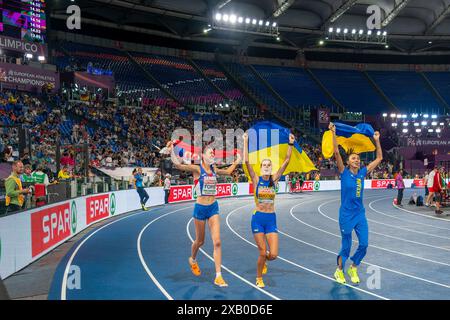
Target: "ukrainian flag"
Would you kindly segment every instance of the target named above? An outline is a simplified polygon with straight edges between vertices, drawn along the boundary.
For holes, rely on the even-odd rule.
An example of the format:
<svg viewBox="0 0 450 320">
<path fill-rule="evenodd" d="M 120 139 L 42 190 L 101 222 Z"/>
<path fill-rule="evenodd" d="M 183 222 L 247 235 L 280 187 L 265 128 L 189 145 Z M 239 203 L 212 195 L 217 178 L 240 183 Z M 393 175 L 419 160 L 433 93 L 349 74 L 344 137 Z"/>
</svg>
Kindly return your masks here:
<svg viewBox="0 0 450 320">
<path fill-rule="evenodd" d="M 376 148 L 371 139 L 374 134 L 374 130 L 371 125 L 364 123 L 357 124 L 355 127 L 340 123 L 334 123 L 336 130 L 337 143 L 347 152 L 351 149 L 354 153 L 370 152 L 375 151 Z M 323 156 L 327 159 L 332 157 L 334 152 L 332 136 L 332 132 L 329 130 L 324 133 L 322 141 L 322 150 Z"/>
<path fill-rule="evenodd" d="M 272 162 L 273 171 L 272 175 L 278 171 L 285 159 L 288 148 L 290 130 L 275 123 L 268 121 L 263 121 L 256 124 L 248 130 L 249 141 L 248 148 L 249 162 L 256 174 L 260 176 L 260 166 L 262 161 L 269 158 Z M 309 172 L 317 169 L 307 155 L 302 149 L 296 141 L 293 148 L 290 162 L 283 174 L 287 174 L 291 172 Z M 249 177 L 245 164 L 244 167 L 245 174 Z"/>
</svg>

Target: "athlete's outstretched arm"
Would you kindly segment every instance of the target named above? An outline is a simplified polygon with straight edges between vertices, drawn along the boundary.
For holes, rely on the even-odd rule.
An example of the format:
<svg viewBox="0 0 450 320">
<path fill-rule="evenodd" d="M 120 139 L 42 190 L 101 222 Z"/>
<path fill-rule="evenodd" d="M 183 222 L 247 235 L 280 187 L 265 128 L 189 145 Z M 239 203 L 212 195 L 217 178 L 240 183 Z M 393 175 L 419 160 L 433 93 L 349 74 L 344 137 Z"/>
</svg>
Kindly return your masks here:
<svg viewBox="0 0 450 320">
<path fill-rule="evenodd" d="M 178 170 L 190 172 L 195 173 L 193 172 L 199 173 L 200 171 L 198 166 L 194 165 L 192 165 L 182 164 L 179 158 L 179 157 L 176 156 L 174 152 L 173 144 L 174 143 L 170 142 L 168 143 L 168 147 L 171 153 L 171 159 L 174 165 Z"/>
<path fill-rule="evenodd" d="M 286 169 L 289 163 L 291 158 L 293 145 L 295 141 L 295 136 L 292 134 L 290 134 L 289 137 L 289 144 L 286 156 L 284 161 L 279 169 L 275 174 L 273 177 L 274 182 L 277 182 L 280 178 Z"/>
<path fill-rule="evenodd" d="M 367 167 L 367 173 L 369 173 L 373 171 L 381 162 L 383 159 L 382 151 L 380 141 L 380 134 L 377 130 L 374 134 L 373 138 L 374 138 L 376 145 L 376 159 L 370 163 Z"/>
<path fill-rule="evenodd" d="M 221 169 L 215 168 L 215 170 L 216 174 L 221 175 L 231 175 L 241 161 L 241 157 L 238 153 L 236 156 L 236 160 L 234 161 L 232 165 L 225 169 Z"/>
<path fill-rule="evenodd" d="M 338 145 L 337 141 L 336 132 L 336 128 L 334 124 L 330 122 L 329 127 L 329 129 L 332 133 L 333 144 L 334 150 L 334 155 L 338 169 L 339 173 L 341 173 L 343 172 L 345 168 L 342 158 L 340 154 Z"/>
<path fill-rule="evenodd" d="M 257 177 L 255 172 L 249 162 L 248 147 L 248 139 L 249 141 L 248 134 L 246 133 L 244 133 L 243 137 L 244 145 L 243 149 L 244 159 L 244 163 L 247 168 L 248 171 L 250 176 L 253 183 L 254 184 L 258 183 L 257 182 Z"/>
</svg>

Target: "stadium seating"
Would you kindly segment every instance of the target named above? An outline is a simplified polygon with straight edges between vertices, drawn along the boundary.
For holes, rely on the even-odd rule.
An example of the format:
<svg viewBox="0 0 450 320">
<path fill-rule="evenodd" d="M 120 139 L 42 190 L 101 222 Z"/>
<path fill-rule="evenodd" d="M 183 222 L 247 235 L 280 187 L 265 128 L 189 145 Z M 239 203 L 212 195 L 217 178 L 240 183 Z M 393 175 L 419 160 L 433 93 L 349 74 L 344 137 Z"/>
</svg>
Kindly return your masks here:
<svg viewBox="0 0 450 320">
<path fill-rule="evenodd" d="M 425 74 L 428 79 L 429 79 L 433 86 L 447 103 L 449 106 L 450 104 L 450 72 L 429 72 L 425 73 Z"/>
</svg>

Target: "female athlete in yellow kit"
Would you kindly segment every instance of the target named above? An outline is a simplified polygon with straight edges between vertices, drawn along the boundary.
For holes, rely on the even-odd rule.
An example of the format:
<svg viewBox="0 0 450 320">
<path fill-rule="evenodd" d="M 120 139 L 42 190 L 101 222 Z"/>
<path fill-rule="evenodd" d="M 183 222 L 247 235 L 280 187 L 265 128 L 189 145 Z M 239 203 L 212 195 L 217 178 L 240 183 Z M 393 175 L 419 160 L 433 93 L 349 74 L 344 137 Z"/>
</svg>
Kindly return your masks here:
<svg viewBox="0 0 450 320">
<path fill-rule="evenodd" d="M 276 216 L 274 208 L 274 203 L 276 192 L 276 185 L 288 165 L 290 160 L 295 139 L 294 135 L 289 134 L 289 147 L 284 162 L 276 173 L 272 175 L 272 161 L 269 159 L 264 159 L 261 163 L 261 176 L 257 176 L 249 162 L 248 149 L 248 134 L 243 134 L 244 144 L 244 161 L 252 181 L 254 188 L 254 192 L 256 205 L 256 209 L 253 213 L 251 225 L 255 241 L 258 247 L 259 253 L 257 264 L 257 270 L 256 285 L 261 288 L 265 287 L 262 277 L 267 271 L 266 260 L 275 260 L 278 255 L 278 232 L 276 222 Z M 269 254 L 266 250 L 266 241 L 269 248 Z"/>
</svg>

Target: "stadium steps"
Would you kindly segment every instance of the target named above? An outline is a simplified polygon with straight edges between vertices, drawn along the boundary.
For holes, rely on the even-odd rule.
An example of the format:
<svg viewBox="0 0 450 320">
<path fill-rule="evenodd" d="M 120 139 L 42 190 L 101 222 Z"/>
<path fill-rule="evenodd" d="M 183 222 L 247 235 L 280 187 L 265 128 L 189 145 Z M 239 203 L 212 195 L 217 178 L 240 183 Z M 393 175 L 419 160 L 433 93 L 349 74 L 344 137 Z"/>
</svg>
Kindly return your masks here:
<svg viewBox="0 0 450 320">
<path fill-rule="evenodd" d="M 232 80 L 242 92 L 243 92 L 258 106 L 272 115 L 275 119 L 279 121 L 283 124 L 301 131 L 308 137 L 317 143 L 320 143 L 320 137 L 309 130 L 306 130 L 302 125 L 301 127 L 299 121 L 291 121 L 295 118 L 280 114 L 277 110 L 264 103 L 250 88 L 239 80 L 239 76 L 234 74 L 226 65 L 218 55 L 216 55 L 216 59 L 217 63 L 228 78 Z"/>
<path fill-rule="evenodd" d="M 125 50 L 121 50 L 126 56 L 132 64 L 136 65 L 148 79 L 152 82 L 163 92 L 169 97 L 182 106 L 185 107 L 185 105 L 159 82 L 155 77 L 140 64 L 136 61 L 134 57 L 127 51 Z"/>
<path fill-rule="evenodd" d="M 428 87 L 432 92 L 435 96 L 440 104 L 448 111 L 450 110 L 450 106 L 448 104 L 438 91 L 433 85 L 426 75 L 422 72 L 418 72 L 418 73 L 422 78 L 425 82 Z"/>
<path fill-rule="evenodd" d="M 261 75 L 253 66 L 249 64 L 247 66 L 254 74 L 265 86 L 272 94 L 277 100 L 289 109 L 295 112 L 296 111 L 282 96 L 277 93 L 274 89 Z"/>
<path fill-rule="evenodd" d="M 228 98 L 224 92 L 206 75 L 203 71 L 191 58 L 185 57 L 185 59 L 196 71 L 198 73 L 216 90 L 216 92 L 220 94 L 224 99 L 228 99 Z"/>
<path fill-rule="evenodd" d="M 337 100 L 334 96 L 324 85 L 320 80 L 313 72 L 311 69 L 305 67 L 305 70 L 310 77 L 311 77 L 313 81 L 315 81 L 325 94 L 333 103 L 335 105 L 339 108 L 341 113 L 345 113 L 346 111 L 345 107 Z"/>
<path fill-rule="evenodd" d="M 400 112 L 398 111 L 400 111 L 397 107 L 387 96 L 376 83 L 366 71 L 361 71 L 369 82 L 380 95 L 389 105 L 392 109 L 392 111 Z"/>
</svg>

